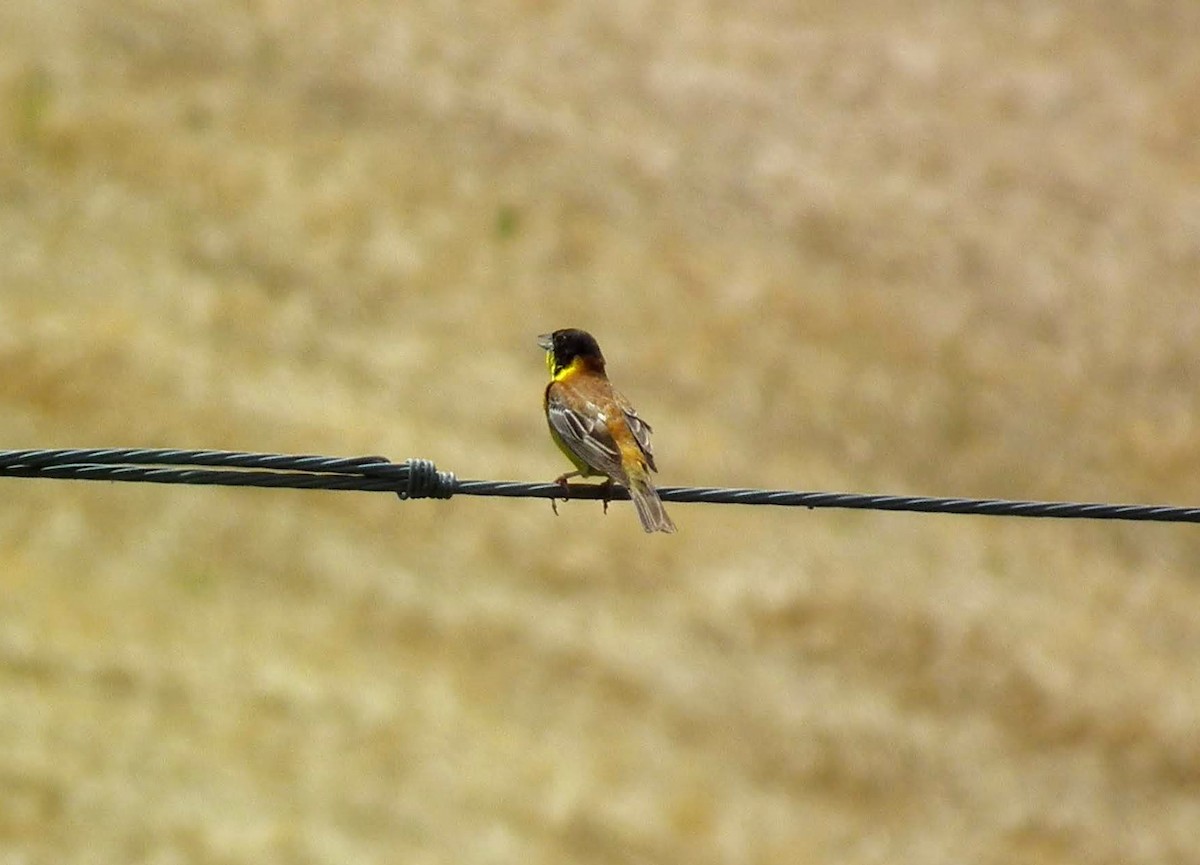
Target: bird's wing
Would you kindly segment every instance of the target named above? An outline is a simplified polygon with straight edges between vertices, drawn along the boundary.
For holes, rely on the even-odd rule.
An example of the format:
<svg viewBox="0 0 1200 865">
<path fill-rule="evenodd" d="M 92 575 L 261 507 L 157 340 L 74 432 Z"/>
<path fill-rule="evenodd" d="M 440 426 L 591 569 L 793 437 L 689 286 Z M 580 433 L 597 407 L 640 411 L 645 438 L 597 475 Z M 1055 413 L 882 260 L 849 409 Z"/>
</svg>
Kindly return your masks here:
<svg viewBox="0 0 1200 865">
<path fill-rule="evenodd" d="M 566 404 L 557 387 L 551 387 L 547 393 L 547 416 L 551 426 L 571 452 L 594 470 L 619 480 L 626 476 L 621 463 L 621 453 L 608 428 L 608 418 L 603 410 L 594 403 L 587 401 L 576 410 Z"/>
<path fill-rule="evenodd" d="M 651 441 L 652 428 L 649 423 L 640 418 L 628 400 L 618 393 L 616 399 L 622 410 L 628 425 L 635 439 L 645 458 L 647 464 L 652 470 L 657 471 Z"/>
</svg>

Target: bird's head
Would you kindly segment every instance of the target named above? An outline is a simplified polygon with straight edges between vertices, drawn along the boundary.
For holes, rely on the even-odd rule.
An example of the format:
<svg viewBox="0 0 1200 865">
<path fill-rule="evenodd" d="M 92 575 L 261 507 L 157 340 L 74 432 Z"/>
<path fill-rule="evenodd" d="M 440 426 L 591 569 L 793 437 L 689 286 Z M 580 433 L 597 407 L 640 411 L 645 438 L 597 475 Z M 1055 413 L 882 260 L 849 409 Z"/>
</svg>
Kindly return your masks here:
<svg viewBox="0 0 1200 865">
<path fill-rule="evenodd" d="M 591 334 L 583 330 L 568 328 L 539 336 L 537 344 L 547 352 L 546 359 L 548 370 L 553 378 L 574 367 L 579 368 L 585 367 L 604 372 L 605 362 L 597 341 Z"/>
</svg>

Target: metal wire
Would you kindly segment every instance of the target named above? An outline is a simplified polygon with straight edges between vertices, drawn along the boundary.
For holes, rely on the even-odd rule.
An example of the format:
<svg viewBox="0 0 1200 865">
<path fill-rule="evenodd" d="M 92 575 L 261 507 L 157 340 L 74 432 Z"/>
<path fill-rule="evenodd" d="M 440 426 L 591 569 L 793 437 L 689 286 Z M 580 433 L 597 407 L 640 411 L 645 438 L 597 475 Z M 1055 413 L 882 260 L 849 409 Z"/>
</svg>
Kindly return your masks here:
<svg viewBox="0 0 1200 865">
<path fill-rule="evenodd" d="M 453 473 L 438 471 L 430 460 L 412 459 L 396 464 L 379 455 L 349 458 L 203 450 L 103 448 L 99 449 L 45 449 L 0 451 L 0 477 L 43 478 L 179 484 L 392 492 L 403 498 L 449 498 L 454 495 L 536 498 L 558 498 L 628 500 L 628 492 L 619 486 L 608 488 L 600 484 L 570 484 L 566 491 L 560 484 L 457 479 Z M 834 508 L 1004 516 L 1200 523 L 1200 508 L 1154 505 L 1025 501 L 706 487 L 663 487 L 658 490 L 663 501 L 821 508 Z"/>
</svg>

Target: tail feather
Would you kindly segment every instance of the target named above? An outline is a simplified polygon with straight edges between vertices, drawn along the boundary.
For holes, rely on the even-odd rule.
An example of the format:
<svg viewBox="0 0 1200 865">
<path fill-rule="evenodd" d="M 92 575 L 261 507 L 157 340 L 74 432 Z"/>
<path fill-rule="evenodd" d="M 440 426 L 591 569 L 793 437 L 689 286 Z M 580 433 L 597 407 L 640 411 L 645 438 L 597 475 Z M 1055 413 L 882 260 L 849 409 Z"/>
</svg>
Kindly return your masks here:
<svg viewBox="0 0 1200 865">
<path fill-rule="evenodd" d="M 648 533 L 659 531 L 666 533 L 675 533 L 676 526 L 667 514 L 660 498 L 652 482 L 647 478 L 631 478 L 628 488 L 643 528 Z"/>
</svg>

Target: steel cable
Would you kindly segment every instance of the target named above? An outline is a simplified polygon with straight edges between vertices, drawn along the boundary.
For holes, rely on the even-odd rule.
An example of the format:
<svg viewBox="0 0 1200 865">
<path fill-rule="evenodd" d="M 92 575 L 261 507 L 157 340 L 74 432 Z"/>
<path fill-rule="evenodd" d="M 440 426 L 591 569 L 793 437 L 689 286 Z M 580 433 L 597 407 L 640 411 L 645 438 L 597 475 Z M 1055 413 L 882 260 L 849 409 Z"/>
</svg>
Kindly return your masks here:
<svg viewBox="0 0 1200 865">
<path fill-rule="evenodd" d="M 203 450 L 107 448 L 99 449 L 37 449 L 0 451 L 0 477 L 71 479 L 153 483 L 392 492 L 403 498 L 449 498 L 455 495 L 537 498 L 628 500 L 628 492 L 618 486 L 608 488 L 600 484 L 560 484 L 458 479 L 453 473 L 441 471 L 429 460 L 412 459 L 396 464 L 381 456 L 337 457 Z M 835 508 L 978 515 L 1200 523 L 1200 508 L 1159 505 L 1027 501 L 709 487 L 660 487 L 663 501 L 819 508 Z"/>
</svg>

